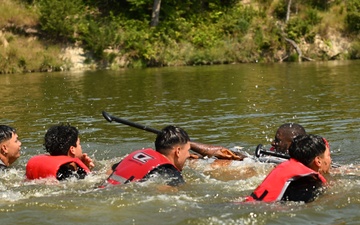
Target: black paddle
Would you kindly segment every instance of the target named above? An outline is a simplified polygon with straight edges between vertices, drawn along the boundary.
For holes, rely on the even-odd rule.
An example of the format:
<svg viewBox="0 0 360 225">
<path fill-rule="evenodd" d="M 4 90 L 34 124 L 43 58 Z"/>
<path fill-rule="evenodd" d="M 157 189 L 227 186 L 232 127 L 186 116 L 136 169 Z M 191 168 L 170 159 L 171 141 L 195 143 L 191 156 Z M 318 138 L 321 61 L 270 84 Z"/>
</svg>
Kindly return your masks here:
<svg viewBox="0 0 360 225">
<path fill-rule="evenodd" d="M 273 156 L 284 159 L 290 159 L 290 156 L 285 154 L 280 153 L 272 151 L 269 151 L 262 148 L 263 146 L 264 145 L 260 144 L 256 147 L 255 154 L 255 155 L 258 159 L 261 155 L 266 155 Z"/>
<path fill-rule="evenodd" d="M 120 118 L 113 116 L 108 113 L 104 111 L 102 111 L 102 114 L 105 119 L 109 122 L 115 121 L 116 122 L 131 126 L 136 128 L 151 132 L 156 134 L 160 133 L 160 130 L 159 130 L 149 127 L 133 122 Z M 264 146 L 261 144 L 259 144 L 256 149 L 255 154 L 256 157 L 260 157 L 262 155 L 260 154 L 273 156 L 285 159 L 287 159 L 291 158 L 287 155 L 270 151 L 264 150 L 262 147 Z"/>
<path fill-rule="evenodd" d="M 129 121 L 124 119 L 113 116 L 108 113 L 104 111 L 102 111 L 102 114 L 105 119 L 109 122 L 115 121 L 116 122 L 120 123 L 133 127 L 143 130 L 147 131 L 157 134 L 161 133 L 160 132 L 160 130 L 159 130 Z M 262 148 L 264 146 L 261 144 L 259 144 L 256 149 L 255 151 L 255 155 L 258 159 L 261 155 L 266 155 L 278 157 L 279 158 L 288 159 L 291 157 L 288 155 L 284 154 L 266 150 Z M 332 167 L 338 167 L 341 165 L 336 164 L 332 164 Z"/>
<path fill-rule="evenodd" d="M 157 134 L 158 134 L 162 131 L 156 129 L 139 124 L 123 119 L 115 117 L 104 111 L 103 110 L 102 114 L 105 119 L 109 122 L 115 121 L 116 122 L 120 123 L 133 127 L 147 131 Z"/>
<path fill-rule="evenodd" d="M 255 154 L 255 156 L 258 158 L 262 155 L 274 156 L 279 158 L 286 159 L 290 159 L 290 156 L 286 154 L 276 152 L 272 151 L 266 150 L 262 148 L 263 146 L 264 145 L 260 144 L 256 147 Z M 336 163 L 333 163 L 332 161 L 331 166 L 332 168 L 336 168 L 341 167 L 341 165 Z"/>
</svg>

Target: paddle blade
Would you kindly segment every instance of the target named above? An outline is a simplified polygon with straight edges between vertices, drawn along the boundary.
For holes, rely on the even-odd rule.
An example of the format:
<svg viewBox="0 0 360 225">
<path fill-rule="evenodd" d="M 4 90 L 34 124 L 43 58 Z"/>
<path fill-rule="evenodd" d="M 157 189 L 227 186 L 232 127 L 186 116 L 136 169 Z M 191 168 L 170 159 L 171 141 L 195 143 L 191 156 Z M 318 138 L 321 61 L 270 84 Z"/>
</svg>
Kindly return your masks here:
<svg viewBox="0 0 360 225">
<path fill-rule="evenodd" d="M 108 112 L 102 111 L 102 114 L 105 119 L 109 122 L 112 122 L 113 121 L 111 116 L 109 115 L 111 114 L 106 113 Z"/>
</svg>

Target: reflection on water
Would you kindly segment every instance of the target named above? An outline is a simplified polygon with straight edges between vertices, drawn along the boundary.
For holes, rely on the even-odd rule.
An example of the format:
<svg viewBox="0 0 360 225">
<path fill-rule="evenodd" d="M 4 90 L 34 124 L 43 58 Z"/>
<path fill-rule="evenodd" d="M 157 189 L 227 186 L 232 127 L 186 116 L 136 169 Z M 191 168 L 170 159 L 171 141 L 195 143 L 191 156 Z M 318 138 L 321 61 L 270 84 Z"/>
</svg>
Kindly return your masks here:
<svg viewBox="0 0 360 225">
<path fill-rule="evenodd" d="M 359 174 L 357 167 L 360 159 L 358 134 L 360 130 L 360 106 L 358 73 L 360 61 L 315 63 L 226 65 L 206 67 L 191 67 L 114 71 L 95 71 L 75 73 L 0 75 L 1 99 L 0 123 L 16 127 L 22 143 L 22 156 L 11 169 L 0 175 L 0 224 L 211 224 L 286 224 L 290 222 L 294 224 L 357 224 L 359 220 L 358 212 L 360 203 Z M 150 182 L 100 190 L 95 187 L 106 178 L 105 172 L 109 166 L 131 151 L 145 147 L 153 147 L 154 134 L 115 123 L 109 123 L 100 115 L 103 109 L 116 116 L 158 129 L 170 124 L 178 125 L 187 130 L 192 140 L 201 142 L 221 144 L 228 147 L 241 146 L 252 155 L 258 143 L 268 146 L 278 126 L 286 122 L 296 122 L 302 124 L 308 132 L 322 135 L 330 141 L 333 161 L 346 165 L 328 177 L 331 186 L 324 196 L 309 204 L 294 203 L 278 204 L 244 204 L 234 203 L 248 194 L 258 185 L 271 169 L 272 165 L 253 162 L 222 166 L 213 166 L 206 161 L 189 161 L 183 171 L 187 184 L 177 190 L 160 190 L 155 183 Z M 61 122 L 67 122 L 78 127 L 80 131 L 83 150 L 91 155 L 97 162 L 94 174 L 81 181 L 69 181 L 60 183 L 49 180 L 26 182 L 24 176 L 26 162 L 32 156 L 43 152 L 43 136 L 50 126 Z"/>
</svg>

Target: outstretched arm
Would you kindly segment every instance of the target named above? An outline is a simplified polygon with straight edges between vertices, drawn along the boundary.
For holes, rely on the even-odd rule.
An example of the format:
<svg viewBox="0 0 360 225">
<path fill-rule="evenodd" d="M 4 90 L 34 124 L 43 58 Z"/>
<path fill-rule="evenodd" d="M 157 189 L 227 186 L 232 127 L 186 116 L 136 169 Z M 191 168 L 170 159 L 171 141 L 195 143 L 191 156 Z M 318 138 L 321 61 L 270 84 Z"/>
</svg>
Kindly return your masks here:
<svg viewBox="0 0 360 225">
<path fill-rule="evenodd" d="M 232 151 L 228 149 L 221 146 L 215 146 L 207 144 L 200 143 L 194 142 L 190 142 L 191 150 L 192 150 L 202 155 L 202 156 L 206 156 L 210 157 L 214 156 L 220 159 L 226 159 L 241 160 L 245 158 L 247 156 L 240 154 L 236 154 Z"/>
</svg>

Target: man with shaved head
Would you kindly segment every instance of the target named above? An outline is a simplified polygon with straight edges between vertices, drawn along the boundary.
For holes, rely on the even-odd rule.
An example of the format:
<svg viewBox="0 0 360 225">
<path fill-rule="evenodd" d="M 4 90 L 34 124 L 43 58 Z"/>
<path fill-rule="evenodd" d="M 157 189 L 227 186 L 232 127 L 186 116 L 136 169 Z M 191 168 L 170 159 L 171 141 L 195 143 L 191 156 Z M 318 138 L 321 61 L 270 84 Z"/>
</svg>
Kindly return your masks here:
<svg viewBox="0 0 360 225">
<path fill-rule="evenodd" d="M 294 138 L 300 135 L 305 135 L 306 133 L 305 129 L 300 125 L 296 123 L 285 123 L 279 127 L 277 131 L 274 139 L 271 144 L 272 146 L 271 150 L 275 151 L 276 152 L 284 153 L 288 154 L 288 149 L 290 145 Z"/>
</svg>

